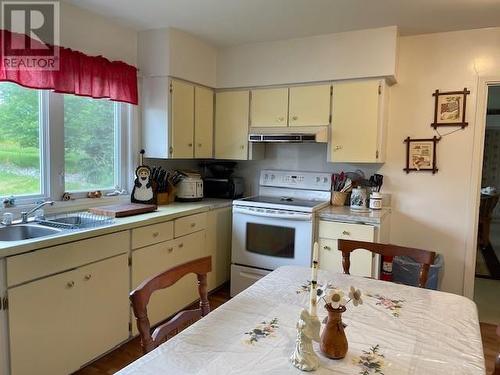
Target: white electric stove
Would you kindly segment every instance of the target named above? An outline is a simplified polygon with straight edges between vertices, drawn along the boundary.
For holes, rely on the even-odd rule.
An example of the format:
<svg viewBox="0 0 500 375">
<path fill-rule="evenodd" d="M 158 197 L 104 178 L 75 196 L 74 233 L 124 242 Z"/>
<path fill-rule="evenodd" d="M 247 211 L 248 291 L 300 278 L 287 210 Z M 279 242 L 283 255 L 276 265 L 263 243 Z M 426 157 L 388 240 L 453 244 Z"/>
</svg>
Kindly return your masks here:
<svg viewBox="0 0 500 375">
<path fill-rule="evenodd" d="M 231 271 L 231 295 L 234 296 L 271 271 L 283 265 L 293 265 L 310 266 L 316 222 L 315 217 L 316 211 L 329 205 L 331 184 L 331 173 L 262 170 L 260 176 L 259 192 L 257 196 L 235 200 L 233 204 L 232 262 Z"/>
</svg>

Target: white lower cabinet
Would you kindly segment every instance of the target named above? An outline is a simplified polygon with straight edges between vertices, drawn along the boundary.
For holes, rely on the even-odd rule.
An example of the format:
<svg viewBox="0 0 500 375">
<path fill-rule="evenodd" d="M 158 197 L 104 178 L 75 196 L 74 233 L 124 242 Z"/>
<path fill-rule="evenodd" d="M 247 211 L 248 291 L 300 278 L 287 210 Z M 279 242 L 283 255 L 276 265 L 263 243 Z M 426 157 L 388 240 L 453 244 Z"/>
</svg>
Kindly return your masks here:
<svg viewBox="0 0 500 375">
<path fill-rule="evenodd" d="M 197 232 L 168 241 L 149 246 L 133 251 L 132 256 L 132 288 L 136 288 L 141 283 L 145 280 L 175 266 L 207 255 L 205 250 L 206 236 L 205 229 Z M 155 292 L 152 296 L 148 305 L 148 316 L 151 324 L 153 325 L 167 318 L 171 315 L 180 310 L 194 301 L 198 298 L 197 280 L 195 275 L 191 274 L 181 279 L 174 285 L 166 289 Z M 138 333 L 137 327 L 134 320 L 132 323 L 132 331 L 134 335 Z"/>
<path fill-rule="evenodd" d="M 334 222 L 325 221 L 321 220 L 319 224 L 319 265 L 321 269 L 343 273 L 342 258 L 342 253 L 338 249 L 337 240 L 340 239 L 376 242 L 376 228 L 371 225 Z M 375 260 L 372 253 L 366 250 L 359 249 L 350 254 L 350 274 L 359 276 L 372 277 L 376 277 L 378 272 L 377 264 L 378 256 Z"/>
<path fill-rule="evenodd" d="M 95 357 L 110 349 L 128 337 L 128 256 L 124 254 L 112 258 L 9 289 L 9 326 L 11 371 L 12 375 L 45 374 L 57 375 L 71 373 Z"/>
<path fill-rule="evenodd" d="M 212 271 L 208 276 L 208 290 L 210 291 L 220 286 L 229 280 L 230 276 L 231 248 L 232 226 L 232 207 L 211 210 L 208 214 L 207 221 L 207 236 L 206 241 L 207 251 L 207 255 L 212 256 Z"/>
<path fill-rule="evenodd" d="M 83 329 L 77 342 L 79 352 L 83 363 L 90 361 L 128 338 L 129 334 L 129 278 L 128 255 L 124 254 L 119 256 L 83 267 L 78 272 L 76 282 L 82 286 L 80 293 L 80 325 Z"/>
</svg>

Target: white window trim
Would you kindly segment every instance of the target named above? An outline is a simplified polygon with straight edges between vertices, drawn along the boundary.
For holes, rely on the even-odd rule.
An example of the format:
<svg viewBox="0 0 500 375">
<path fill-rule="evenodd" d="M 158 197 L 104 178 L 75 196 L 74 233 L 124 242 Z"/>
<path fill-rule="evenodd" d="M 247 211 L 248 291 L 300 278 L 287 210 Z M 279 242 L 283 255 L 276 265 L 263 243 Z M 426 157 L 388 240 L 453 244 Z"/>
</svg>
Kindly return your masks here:
<svg viewBox="0 0 500 375">
<path fill-rule="evenodd" d="M 49 136 L 49 126 L 47 113 L 48 105 L 48 97 L 44 91 L 38 91 L 38 98 L 39 108 L 38 112 L 39 134 L 40 162 L 40 194 L 31 194 L 15 196 L 16 205 L 26 205 L 35 203 L 46 198 L 50 189 L 50 163 L 48 158 L 50 153 Z"/>
<path fill-rule="evenodd" d="M 17 209 L 30 206 L 42 200 L 52 200 L 62 202 L 62 196 L 65 192 L 64 183 L 64 95 L 45 90 L 39 90 L 39 96 L 40 152 L 41 194 L 15 196 L 15 207 L 7 208 L 0 207 L 0 213 L 18 211 Z M 115 123 L 117 124 L 116 139 L 118 143 L 117 153 L 115 163 L 119 164 L 115 171 L 119 190 L 128 190 L 130 186 L 130 172 L 134 159 L 131 154 L 131 145 L 137 143 L 130 137 L 134 137 L 133 126 L 135 113 L 131 105 L 115 102 Z M 87 198 L 88 191 L 83 192 L 69 192 L 75 201 L 64 202 L 64 206 L 69 208 L 93 203 L 95 201 Z M 101 190 L 104 195 L 115 190 L 115 188 Z M 117 199 L 116 197 L 105 197 L 101 199 L 112 201 Z"/>
</svg>

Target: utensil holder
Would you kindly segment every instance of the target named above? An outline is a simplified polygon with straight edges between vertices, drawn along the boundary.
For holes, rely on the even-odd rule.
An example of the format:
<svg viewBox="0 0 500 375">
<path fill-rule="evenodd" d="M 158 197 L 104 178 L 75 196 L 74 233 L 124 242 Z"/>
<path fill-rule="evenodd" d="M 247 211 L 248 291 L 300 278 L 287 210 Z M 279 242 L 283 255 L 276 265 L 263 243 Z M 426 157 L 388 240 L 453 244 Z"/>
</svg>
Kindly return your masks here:
<svg viewBox="0 0 500 375">
<path fill-rule="evenodd" d="M 170 203 L 169 194 L 168 192 L 159 192 L 161 193 L 157 193 L 157 205 L 167 205 Z"/>
<path fill-rule="evenodd" d="M 348 193 L 346 192 L 333 191 L 331 197 L 331 204 L 334 206 L 344 206 L 347 199 Z"/>
</svg>

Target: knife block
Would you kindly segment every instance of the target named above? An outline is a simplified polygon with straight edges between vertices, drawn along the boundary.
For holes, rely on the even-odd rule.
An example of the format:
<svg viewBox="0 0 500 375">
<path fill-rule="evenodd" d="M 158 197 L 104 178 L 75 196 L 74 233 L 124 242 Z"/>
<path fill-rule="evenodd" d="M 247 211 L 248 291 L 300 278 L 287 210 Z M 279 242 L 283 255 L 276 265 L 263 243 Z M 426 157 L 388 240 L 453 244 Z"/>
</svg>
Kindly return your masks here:
<svg viewBox="0 0 500 375">
<path fill-rule="evenodd" d="M 160 192 L 162 193 L 157 193 L 157 205 L 168 205 L 170 202 L 170 194 L 167 192 Z"/>
</svg>

